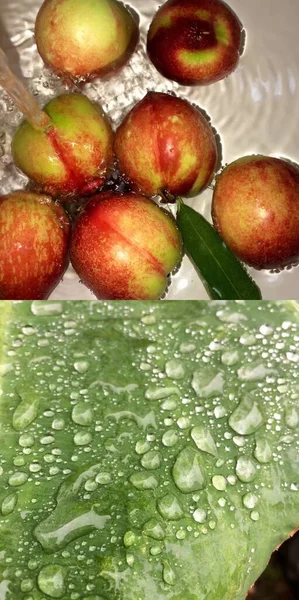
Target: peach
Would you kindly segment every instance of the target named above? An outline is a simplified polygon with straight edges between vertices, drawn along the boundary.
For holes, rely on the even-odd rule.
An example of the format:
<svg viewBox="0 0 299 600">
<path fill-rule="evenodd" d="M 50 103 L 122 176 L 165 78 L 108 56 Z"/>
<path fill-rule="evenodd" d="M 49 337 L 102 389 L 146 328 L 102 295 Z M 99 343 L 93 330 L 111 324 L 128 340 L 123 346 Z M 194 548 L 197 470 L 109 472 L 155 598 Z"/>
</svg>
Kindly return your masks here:
<svg viewBox="0 0 299 600">
<path fill-rule="evenodd" d="M 299 169 L 285 160 L 257 155 L 244 157 L 232 163 L 218 176 L 213 199 L 212 215 L 215 228 L 227 245 L 237 256 L 241 260 L 257 268 L 262 268 L 266 269 L 279 268 L 298 261 L 299 257 Z"/>
<path fill-rule="evenodd" d="M 161 74 L 167 78 L 178 82 L 183 85 L 210 84 L 226 77 L 236 68 L 241 50 L 242 30 L 239 20 L 230 8 L 220 0 L 168 0 L 157 12 L 152 22 L 148 33 L 147 48 L 150 59 Z"/>
<path fill-rule="evenodd" d="M 112 72 L 127 62 L 134 50 L 139 37 L 139 29 L 136 21 L 124 5 L 116 0 L 45 0 L 39 11 L 36 22 L 35 33 L 38 50 L 46 65 L 58 74 L 73 80 L 88 80 Z"/>
<path fill-rule="evenodd" d="M 107 118 L 98 106 L 94 104 L 85 96 L 78 94 L 64 94 L 50 101 L 43 110 L 50 116 L 53 126 L 45 131 L 35 129 L 29 122 L 24 121 L 17 131 L 13 139 L 12 146 L 13 156 L 17 166 L 45 192 L 57 196 L 70 196 L 78 194 L 83 195 L 98 189 L 105 181 L 106 174 L 113 162 L 113 132 Z"/>
<path fill-rule="evenodd" d="M 151 300 L 158 299 L 164 292 L 167 286 L 167 276 L 180 263 L 182 256 L 182 246 L 181 237 L 173 218 L 152 201 L 144 197 L 131 194 L 122 195 L 111 192 L 107 192 L 98 195 L 89 201 L 74 225 L 70 254 L 72 264 L 82 281 L 99 299 L 112 299 Z"/>
<path fill-rule="evenodd" d="M 70 224 L 64 209 L 47 196 L 20 191 L 0 197 L 0 299 L 20 300 L 47 299 L 50 294 L 62 277 L 67 266 L 67 258 L 70 229 Z"/>
<path fill-rule="evenodd" d="M 194 107 L 187 101 L 168 94 L 150 92 L 132 109 L 116 132 L 114 148 L 119 164 L 120 171 L 133 183 L 138 190 L 147 195 L 152 196 L 166 192 L 172 195 L 195 196 L 211 182 L 217 163 L 217 149 L 214 135 L 210 126 L 199 110 Z"/>
</svg>

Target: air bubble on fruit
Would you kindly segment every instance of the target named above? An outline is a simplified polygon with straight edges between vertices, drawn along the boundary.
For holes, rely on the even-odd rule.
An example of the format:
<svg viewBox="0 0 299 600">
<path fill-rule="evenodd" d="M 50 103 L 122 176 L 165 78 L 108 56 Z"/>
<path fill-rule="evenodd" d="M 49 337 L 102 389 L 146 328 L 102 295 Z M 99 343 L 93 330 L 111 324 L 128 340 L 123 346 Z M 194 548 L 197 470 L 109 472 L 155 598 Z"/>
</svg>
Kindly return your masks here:
<svg viewBox="0 0 299 600">
<path fill-rule="evenodd" d="M 235 432 L 241 435 L 249 435 L 256 432 L 260 428 L 264 421 L 264 418 L 260 408 L 259 400 L 254 389 L 252 391 L 244 395 L 238 406 L 229 418 L 229 425 Z"/>
<path fill-rule="evenodd" d="M 78 402 L 74 407 L 72 411 L 72 420 L 77 424 L 83 426 L 88 426 L 92 424 L 94 415 L 94 412 L 92 407 L 91 404 L 84 402 Z"/>
<path fill-rule="evenodd" d="M 38 586 L 42 593 L 46 594 L 52 598 L 62 598 L 66 592 L 65 581 L 67 573 L 67 569 L 59 565 L 53 564 L 49 564 L 42 568 L 39 572 L 37 582 L 38 582 Z"/>
<path fill-rule="evenodd" d="M 265 377 L 273 372 L 272 369 L 265 368 L 265 365 L 259 362 L 255 362 L 244 366 L 240 368 L 237 372 L 238 376 L 241 381 L 259 381 L 265 379 Z"/>
<path fill-rule="evenodd" d="M 191 385 L 198 397 L 203 398 L 209 398 L 217 396 L 223 394 L 224 380 L 222 373 L 211 370 L 198 370 L 193 373 L 193 377 Z"/>
<path fill-rule="evenodd" d="M 248 493 L 245 494 L 242 499 L 244 507 L 245 507 L 250 510 L 254 509 L 256 506 L 258 502 L 258 497 L 253 493 L 248 492 Z"/>
<path fill-rule="evenodd" d="M 177 442 L 179 438 L 179 437 L 176 431 L 172 430 L 168 430 L 163 434 L 162 441 L 163 445 L 167 447 L 173 447 Z"/>
<path fill-rule="evenodd" d="M 74 436 L 74 441 L 75 445 L 80 446 L 85 446 L 89 444 L 92 440 L 92 436 L 89 432 L 83 431 L 79 431 L 81 432 L 77 432 Z"/>
<path fill-rule="evenodd" d="M 157 519 L 153 518 L 152 518 L 144 524 L 143 529 L 143 534 L 156 540 L 163 540 L 165 537 L 165 532 L 161 524 Z"/>
<path fill-rule="evenodd" d="M 8 484 L 13 487 L 21 486 L 21 485 L 25 484 L 28 478 L 28 477 L 27 473 L 19 471 L 17 471 L 10 476 L 8 480 Z"/>
<path fill-rule="evenodd" d="M 163 579 L 165 583 L 172 586 L 175 585 L 176 579 L 175 574 L 168 561 L 164 559 L 163 564 Z"/>
<path fill-rule="evenodd" d="M 216 457 L 218 454 L 216 445 L 213 437 L 210 431 L 206 428 L 202 426 L 195 426 L 191 432 L 191 436 L 195 443 L 198 449 L 202 451 L 210 454 Z"/>
<path fill-rule="evenodd" d="M 246 483 L 250 482 L 254 480 L 256 475 L 256 468 L 252 460 L 248 457 L 244 456 L 240 456 L 237 461 L 236 468 L 236 474 L 239 480 Z"/>
<path fill-rule="evenodd" d="M 30 425 L 36 418 L 38 414 L 39 408 L 40 399 L 33 394 L 28 393 L 28 394 L 21 394 L 21 400 L 18 405 L 14 411 L 12 421 L 13 428 L 17 431 L 21 431 Z"/>
<path fill-rule="evenodd" d="M 212 484 L 216 490 L 221 491 L 225 491 L 227 486 L 227 481 L 224 476 L 220 475 L 216 475 L 212 477 Z"/>
<path fill-rule="evenodd" d="M 145 398 L 149 400 L 161 400 L 170 396 L 174 394 L 179 396 L 180 392 L 178 388 L 174 386 L 157 387 L 152 385 L 147 388 L 147 389 L 145 393 Z"/>
<path fill-rule="evenodd" d="M 187 445 L 179 454 L 173 467 L 172 474 L 174 482 L 180 491 L 184 493 L 191 493 L 203 489 L 206 483 L 204 463 L 199 452 Z"/>
<path fill-rule="evenodd" d="M 285 422 L 288 427 L 294 429 L 296 428 L 299 422 L 299 416 L 298 412 L 294 406 L 288 405 L 285 409 Z"/>
<path fill-rule="evenodd" d="M 222 353 L 221 360 L 224 365 L 228 366 L 232 366 L 236 364 L 239 360 L 239 354 L 237 350 L 232 350 L 230 351 L 226 351 Z"/>
<path fill-rule="evenodd" d="M 7 496 L 2 502 L 1 509 L 2 515 L 5 516 L 13 512 L 17 504 L 17 494 L 13 493 Z"/>
<path fill-rule="evenodd" d="M 155 451 L 150 451 L 143 455 L 141 461 L 141 465 L 146 469 L 150 470 L 154 470 L 160 467 L 161 463 L 161 459 L 159 453 Z"/>
<path fill-rule="evenodd" d="M 131 475 L 129 479 L 136 489 L 140 490 L 144 490 L 155 489 L 157 488 L 159 484 L 157 478 L 154 476 L 143 472 L 139 472 L 132 475 Z"/>
<path fill-rule="evenodd" d="M 272 458 L 272 452 L 271 447 L 269 443 L 266 438 L 261 437 L 256 440 L 256 446 L 254 451 L 254 455 L 255 457 L 260 463 L 265 464 L 270 462 Z"/>
<path fill-rule="evenodd" d="M 174 379 L 180 379 L 184 378 L 185 374 L 185 370 L 184 366 L 181 362 L 181 361 L 175 359 L 169 360 L 171 361 L 166 362 L 165 369 L 166 374 L 169 378 Z"/>
<path fill-rule="evenodd" d="M 207 512 L 203 509 L 199 508 L 195 510 L 193 514 L 193 518 L 196 522 L 200 523 L 204 523 L 206 521 L 207 517 Z"/>
<path fill-rule="evenodd" d="M 166 520 L 170 521 L 174 520 L 178 520 L 182 518 L 184 514 L 181 506 L 177 498 L 172 494 L 170 493 L 157 500 L 157 507 L 162 517 Z"/>
<path fill-rule="evenodd" d="M 74 368 L 78 373 L 82 374 L 86 372 L 88 370 L 89 366 L 89 362 L 85 360 L 80 360 L 82 361 L 76 361 L 74 364 Z"/>
</svg>

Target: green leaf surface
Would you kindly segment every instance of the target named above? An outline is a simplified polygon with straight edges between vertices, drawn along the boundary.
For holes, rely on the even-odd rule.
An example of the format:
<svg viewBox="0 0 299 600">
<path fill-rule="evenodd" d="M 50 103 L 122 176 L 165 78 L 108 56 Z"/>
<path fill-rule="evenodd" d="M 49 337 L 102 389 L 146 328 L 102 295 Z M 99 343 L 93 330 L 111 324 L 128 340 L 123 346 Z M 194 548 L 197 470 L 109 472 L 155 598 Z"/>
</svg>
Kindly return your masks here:
<svg viewBox="0 0 299 600">
<path fill-rule="evenodd" d="M 0 600 L 48 600 L 55 597 L 75 600 L 244 600 L 250 587 L 265 568 L 274 549 L 284 541 L 299 524 L 299 331 L 298 304 L 289 302 L 228 302 L 112 302 L 0 302 Z"/>
<path fill-rule="evenodd" d="M 193 262 L 206 288 L 209 295 L 212 299 L 227 300 L 235 300 L 239 299 L 250 300 L 256 300 L 261 299 L 261 294 L 260 290 L 237 258 L 225 244 L 216 231 L 208 222 L 205 218 L 192 208 L 181 203 L 179 209 L 177 219 L 177 223 L 182 235 L 186 253 Z"/>
</svg>

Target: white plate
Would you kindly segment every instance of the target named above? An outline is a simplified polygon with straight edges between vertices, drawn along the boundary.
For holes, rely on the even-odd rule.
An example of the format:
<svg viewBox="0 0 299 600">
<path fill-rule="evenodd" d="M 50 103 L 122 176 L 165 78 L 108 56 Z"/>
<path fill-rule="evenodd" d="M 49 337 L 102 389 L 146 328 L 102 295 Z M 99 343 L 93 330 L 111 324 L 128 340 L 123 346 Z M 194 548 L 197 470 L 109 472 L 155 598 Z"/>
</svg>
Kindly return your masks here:
<svg viewBox="0 0 299 600">
<path fill-rule="evenodd" d="M 116 125 L 133 105 L 143 97 L 147 90 L 167 91 L 171 90 L 202 107 L 209 115 L 221 138 L 223 150 L 223 163 L 228 163 L 241 156 L 252 153 L 261 153 L 279 157 L 286 157 L 299 164 L 299 45 L 298 40 L 299 0 L 227 0 L 242 22 L 247 33 L 246 48 L 238 68 L 229 78 L 212 86 L 191 88 L 180 86 L 163 78 L 148 61 L 144 50 L 147 30 L 152 17 L 160 4 L 158 0 L 131 0 L 130 5 L 140 14 L 141 40 L 137 50 L 130 62 L 117 77 L 105 82 L 99 80 L 86 86 L 83 91 L 92 99 L 99 100 Z M 16 72 L 22 72 L 27 84 L 38 96 L 41 106 L 63 91 L 62 83 L 53 77 L 43 66 L 34 42 L 34 21 L 42 0 L 0 0 L 0 42 Z M 13 165 L 10 149 L 11 135 L 21 118 L 4 93 L 0 89 L 0 168 L 1 194 L 24 186 L 27 180 Z M 299 299 L 299 267 L 277 273 L 251 271 L 262 291 L 264 299 Z M 207 299 L 206 293 L 190 261 L 186 257 L 178 274 L 174 277 L 166 299 Z M 63 280 L 51 296 L 56 299 L 93 299 L 92 295 L 80 282 L 70 267 Z M 188 202 L 210 220 L 211 191 L 207 190 L 200 196 Z"/>
</svg>

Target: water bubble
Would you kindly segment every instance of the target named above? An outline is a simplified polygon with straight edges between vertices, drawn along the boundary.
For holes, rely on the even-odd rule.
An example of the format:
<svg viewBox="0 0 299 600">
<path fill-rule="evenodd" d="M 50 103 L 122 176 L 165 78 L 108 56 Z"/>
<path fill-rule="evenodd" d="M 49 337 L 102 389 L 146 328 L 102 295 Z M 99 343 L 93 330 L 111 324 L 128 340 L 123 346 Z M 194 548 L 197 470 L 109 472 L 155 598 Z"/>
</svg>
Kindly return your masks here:
<svg viewBox="0 0 299 600">
<path fill-rule="evenodd" d="M 179 438 L 179 437 L 176 431 L 174 430 L 168 430 L 163 434 L 162 441 L 163 445 L 167 447 L 173 447 L 177 442 Z"/>
<path fill-rule="evenodd" d="M 136 541 L 136 535 L 131 531 L 127 531 L 125 534 L 123 539 L 125 547 L 128 548 L 134 545 Z"/>
<path fill-rule="evenodd" d="M 23 580 L 22 579 L 21 586 L 21 591 L 24 592 L 30 592 L 33 588 L 33 582 L 31 579 L 27 578 Z"/>
<path fill-rule="evenodd" d="M 9 485 L 15 487 L 23 485 L 23 484 L 27 482 L 28 476 L 25 472 L 18 471 L 20 472 L 16 472 L 11 475 L 8 480 Z"/>
<path fill-rule="evenodd" d="M 212 520 L 208 523 L 210 529 L 214 530 L 216 527 L 216 521 Z"/>
<path fill-rule="evenodd" d="M 18 442 L 20 446 L 24 448 L 31 447 L 34 445 L 35 441 L 34 437 L 30 434 L 29 433 L 25 433 L 21 435 L 20 436 Z"/>
<path fill-rule="evenodd" d="M 247 317 L 244 314 L 236 312 L 237 313 L 231 313 L 227 311 L 223 310 L 221 310 L 216 313 L 217 318 L 223 322 L 231 323 L 236 324 L 240 323 L 243 321 L 247 321 Z"/>
<path fill-rule="evenodd" d="M 191 493 L 203 489 L 206 485 L 204 463 L 199 452 L 187 445 L 180 453 L 177 458 L 172 471 L 174 481 L 179 490 L 184 493 Z"/>
<path fill-rule="evenodd" d="M 250 514 L 251 519 L 254 521 L 258 521 L 260 517 L 260 515 L 258 511 L 252 511 Z"/>
<path fill-rule="evenodd" d="M 151 314 L 146 314 L 148 315 L 145 315 L 141 318 L 141 322 L 147 325 L 151 325 L 156 323 L 156 319 L 155 315 Z"/>
<path fill-rule="evenodd" d="M 89 366 L 89 362 L 85 360 L 81 360 L 74 363 L 74 369 L 81 374 L 83 374 L 88 370 Z"/>
<path fill-rule="evenodd" d="M 106 485 L 110 483 L 111 483 L 112 479 L 111 474 L 108 472 L 98 472 L 95 478 L 96 483 L 100 484 L 101 485 Z"/>
<path fill-rule="evenodd" d="M 92 424 L 94 415 L 93 409 L 91 405 L 91 404 L 84 402 L 78 402 L 74 407 L 72 411 L 72 420 L 77 424 L 83 426 L 88 426 Z"/>
<path fill-rule="evenodd" d="M 196 349 L 196 345 L 192 343 L 186 342 L 184 342 L 180 344 L 180 352 L 183 353 L 190 353 L 195 351 Z"/>
<path fill-rule="evenodd" d="M 185 374 L 185 370 L 184 366 L 179 360 L 173 359 L 169 361 L 167 361 L 165 367 L 165 371 L 168 377 L 172 379 L 180 379 L 184 378 Z"/>
<path fill-rule="evenodd" d="M 230 351 L 226 351 L 222 353 L 221 359 L 222 363 L 227 366 L 232 366 L 236 364 L 239 360 L 239 355 L 238 351 L 234 350 Z"/>
<path fill-rule="evenodd" d="M 158 486 L 158 481 L 155 476 L 146 474 L 147 473 L 139 472 L 141 473 L 136 473 L 132 475 L 129 479 L 136 489 L 141 490 L 149 490 L 156 489 Z"/>
<path fill-rule="evenodd" d="M 163 528 L 161 524 L 157 519 L 153 518 L 152 518 L 144 524 L 143 530 L 143 534 L 156 540 L 163 540 L 165 537 L 165 533 Z"/>
<path fill-rule="evenodd" d="M 55 418 L 52 423 L 52 428 L 55 430 L 63 430 L 65 426 L 65 422 L 63 418 Z"/>
<path fill-rule="evenodd" d="M 29 471 L 32 473 L 36 473 L 40 471 L 42 467 L 41 466 L 38 462 L 34 462 L 29 465 Z"/>
<path fill-rule="evenodd" d="M 203 509 L 199 508 L 195 510 L 193 514 L 193 518 L 196 522 L 200 523 L 204 523 L 206 521 L 207 517 L 207 512 Z"/>
<path fill-rule="evenodd" d="M 160 555 L 163 551 L 163 546 L 159 545 L 155 545 L 150 548 L 150 554 L 154 556 L 156 556 Z"/>
<path fill-rule="evenodd" d="M 172 521 L 178 520 L 182 518 L 184 513 L 180 504 L 177 498 L 173 494 L 169 493 L 157 500 L 157 507 L 162 517 L 166 520 Z"/>
<path fill-rule="evenodd" d="M 259 398 L 255 389 L 243 396 L 238 406 L 229 418 L 229 426 L 237 433 L 243 435 L 249 435 L 256 432 L 260 428 L 264 421 L 264 418 L 259 405 Z"/>
<path fill-rule="evenodd" d="M 51 444 L 55 441 L 54 437 L 50 435 L 45 435 L 47 436 L 43 436 L 40 440 L 40 443 L 43 445 L 47 445 Z"/>
<path fill-rule="evenodd" d="M 253 462 L 250 458 L 251 457 L 242 456 L 238 458 L 236 466 L 236 474 L 239 479 L 243 482 L 247 483 L 253 481 L 256 475 L 256 468 Z"/>
<path fill-rule="evenodd" d="M 17 494 L 12 493 L 14 494 L 9 494 L 2 502 L 1 509 L 2 515 L 5 516 L 11 514 L 14 510 L 16 506 L 17 502 Z"/>
<path fill-rule="evenodd" d="M 245 381 L 257 381 L 265 379 L 266 376 L 272 373 L 272 369 L 266 368 L 263 364 L 259 362 L 255 362 L 240 368 L 237 373 L 240 380 Z"/>
<path fill-rule="evenodd" d="M 84 446 L 89 444 L 92 440 L 92 436 L 89 432 L 83 431 L 81 432 L 77 432 L 74 436 L 74 441 L 75 445 L 80 446 Z"/>
<path fill-rule="evenodd" d="M 132 567 L 135 561 L 135 559 L 134 555 L 130 554 L 131 553 L 126 553 L 126 561 L 129 567 Z"/>
<path fill-rule="evenodd" d="M 219 405 L 214 408 L 214 414 L 216 419 L 219 419 L 224 417 L 227 415 L 227 411 L 226 408 L 220 405 Z"/>
<path fill-rule="evenodd" d="M 269 463 L 272 459 L 272 452 L 271 447 L 266 438 L 261 437 L 261 438 L 256 439 L 256 446 L 254 451 L 254 455 L 255 457 L 258 461 L 259 462 L 263 464 Z"/>
<path fill-rule="evenodd" d="M 235 485 L 237 483 L 237 479 L 235 475 L 229 475 L 227 478 L 228 483 L 231 485 Z"/>
<path fill-rule="evenodd" d="M 286 425 L 290 428 L 295 429 L 297 426 L 299 422 L 299 416 L 297 411 L 295 407 L 288 405 L 285 409 L 285 419 Z"/>
<path fill-rule="evenodd" d="M 150 470 L 154 470 L 160 467 L 161 463 L 161 461 L 159 453 L 155 451 L 150 451 L 143 455 L 141 461 L 141 465 L 146 469 Z"/>
<path fill-rule="evenodd" d="M 182 416 L 177 419 L 177 424 L 180 429 L 184 430 L 189 428 L 190 426 L 190 419 L 187 417 Z"/>
<path fill-rule="evenodd" d="M 223 508 L 225 507 L 226 503 L 226 499 L 224 498 L 220 498 L 218 501 L 219 506 Z"/>
<path fill-rule="evenodd" d="M 203 398 L 208 398 L 216 396 L 223 394 L 224 381 L 223 374 L 214 370 L 210 370 L 198 370 L 193 373 L 193 377 L 191 385 L 198 397 Z"/>
<path fill-rule="evenodd" d="M 168 561 L 164 559 L 163 564 L 163 579 L 165 583 L 172 586 L 175 585 L 176 579 L 175 574 Z"/>
<path fill-rule="evenodd" d="M 31 558 L 28 562 L 28 566 L 27 564 L 29 570 L 34 571 L 38 566 L 38 564 L 36 560 L 32 559 Z"/>
<path fill-rule="evenodd" d="M 255 508 L 258 502 L 258 497 L 253 493 L 246 493 L 243 497 L 242 499 L 244 507 L 251 510 Z"/>
<path fill-rule="evenodd" d="M 216 489 L 219 491 L 225 491 L 227 484 L 227 482 L 224 476 L 220 475 L 216 475 L 212 477 L 212 483 L 215 489 Z"/>
<path fill-rule="evenodd" d="M 39 400 L 36 396 L 29 394 L 22 394 L 20 402 L 13 413 L 12 424 L 16 431 L 20 431 L 24 429 L 30 425 L 34 421 L 38 414 L 39 406 Z"/>
<path fill-rule="evenodd" d="M 257 342 L 257 340 L 254 334 L 245 332 L 240 338 L 240 340 L 239 340 L 242 345 L 248 346 L 255 345 Z"/>
<path fill-rule="evenodd" d="M 150 444 L 148 441 L 144 440 L 141 440 L 137 441 L 135 448 L 136 453 L 140 455 L 144 454 L 150 450 Z"/>
<path fill-rule="evenodd" d="M 182 529 L 178 529 L 180 530 L 177 530 L 176 534 L 176 538 L 179 540 L 184 540 L 186 537 L 186 531 Z"/>
<path fill-rule="evenodd" d="M 245 438 L 241 436 L 234 436 L 233 438 L 233 442 L 239 447 L 244 447 L 246 443 L 246 438 Z"/>
<path fill-rule="evenodd" d="M 195 443 L 198 449 L 202 451 L 210 454 L 216 457 L 218 454 L 215 442 L 211 433 L 208 429 L 202 426 L 195 426 L 191 432 L 191 436 Z"/>
<path fill-rule="evenodd" d="M 62 314 L 63 310 L 63 304 L 60 302 L 56 302 L 46 301 L 48 302 L 40 301 L 33 301 L 31 304 L 31 310 L 34 315 L 39 316 L 52 316 Z"/>
<path fill-rule="evenodd" d="M 177 406 L 177 402 L 178 398 L 175 394 L 174 396 L 170 396 L 168 399 L 164 400 L 164 401 L 161 405 L 162 410 L 166 410 L 170 411 L 174 410 Z"/>
<path fill-rule="evenodd" d="M 38 575 L 38 586 L 42 593 L 44 593 L 52 598 L 61 598 L 65 595 L 66 591 L 65 584 L 65 580 L 67 573 L 67 569 L 59 565 L 53 564 L 49 564 L 41 569 Z"/>
<path fill-rule="evenodd" d="M 180 392 L 178 388 L 173 386 L 159 387 L 157 387 L 152 385 L 147 388 L 147 389 L 145 393 L 145 398 L 149 400 L 161 400 L 167 398 L 172 395 L 174 394 L 179 396 Z"/>
</svg>

